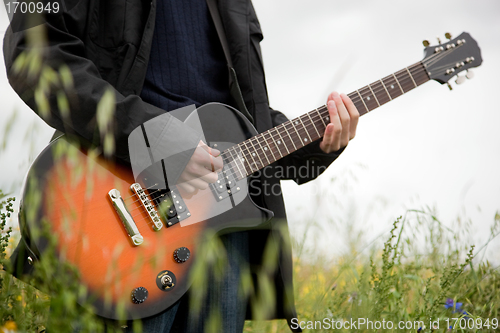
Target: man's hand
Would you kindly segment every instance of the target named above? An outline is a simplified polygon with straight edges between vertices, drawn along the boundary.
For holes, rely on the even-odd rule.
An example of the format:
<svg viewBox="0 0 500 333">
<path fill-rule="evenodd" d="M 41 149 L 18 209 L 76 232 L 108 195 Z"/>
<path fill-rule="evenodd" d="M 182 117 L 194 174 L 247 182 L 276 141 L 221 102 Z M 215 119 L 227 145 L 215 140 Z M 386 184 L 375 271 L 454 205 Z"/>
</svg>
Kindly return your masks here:
<svg viewBox="0 0 500 333">
<path fill-rule="evenodd" d="M 359 113 L 354 104 L 346 94 L 339 94 L 334 92 L 329 95 L 327 102 L 328 111 L 329 111 L 330 122 L 326 127 L 322 142 L 320 144 L 320 148 L 326 153 L 337 151 L 346 146 L 347 146 L 348 142 L 355 137 L 359 117 Z"/>
<path fill-rule="evenodd" d="M 219 151 L 211 148 L 201 141 L 200 141 L 191 158 L 187 164 L 183 172 L 180 176 L 178 182 L 178 187 L 182 189 L 187 194 L 194 194 L 199 190 L 204 190 L 208 188 L 209 184 L 217 181 L 217 173 L 223 168 L 223 162 Z"/>
</svg>

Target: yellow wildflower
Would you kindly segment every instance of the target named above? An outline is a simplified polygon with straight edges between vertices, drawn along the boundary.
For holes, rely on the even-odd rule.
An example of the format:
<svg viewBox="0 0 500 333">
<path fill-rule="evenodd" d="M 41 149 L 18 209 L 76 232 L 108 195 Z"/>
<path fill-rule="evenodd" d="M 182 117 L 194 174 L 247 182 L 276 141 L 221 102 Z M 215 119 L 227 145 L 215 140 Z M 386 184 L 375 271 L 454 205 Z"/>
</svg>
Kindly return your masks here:
<svg viewBox="0 0 500 333">
<path fill-rule="evenodd" d="M 17 331 L 17 326 L 15 322 L 13 321 L 7 321 L 2 328 L 1 326 L 0 329 L 0 333 L 16 333 Z"/>
</svg>

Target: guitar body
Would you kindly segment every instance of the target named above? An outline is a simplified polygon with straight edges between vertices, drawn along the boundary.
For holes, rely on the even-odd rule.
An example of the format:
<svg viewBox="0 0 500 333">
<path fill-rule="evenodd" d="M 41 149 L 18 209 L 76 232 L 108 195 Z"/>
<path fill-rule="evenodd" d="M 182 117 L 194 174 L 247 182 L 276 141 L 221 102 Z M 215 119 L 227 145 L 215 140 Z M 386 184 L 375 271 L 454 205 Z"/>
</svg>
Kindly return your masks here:
<svg viewBox="0 0 500 333">
<path fill-rule="evenodd" d="M 33 244 L 42 255 L 48 241 L 42 237 L 34 238 L 40 233 L 42 220 L 48 223 L 51 234 L 56 237 L 59 258 L 76 266 L 81 274 L 81 282 L 89 291 L 88 298 L 92 299 L 98 315 L 113 319 L 118 319 L 116 307 L 121 301 L 125 308 L 126 319 L 141 318 L 157 314 L 175 303 L 189 288 L 189 275 L 198 255 L 197 251 L 204 234 L 209 229 L 215 232 L 227 232 L 257 227 L 272 217 L 272 212 L 256 206 L 247 194 L 247 179 L 239 180 L 237 186 L 242 189 L 231 199 L 217 201 L 212 188 L 202 191 L 191 197 L 180 193 L 191 216 L 170 227 L 155 231 L 148 214 L 129 187 L 136 182 L 130 169 L 122 165 L 113 163 L 78 148 L 62 137 L 50 144 L 38 157 L 30 169 L 24 190 L 20 213 L 20 222 L 23 229 L 28 231 Z M 241 142 L 256 134 L 256 129 L 237 111 L 224 105 L 212 103 L 197 109 L 208 145 L 212 142 Z M 109 197 L 109 193 L 112 188 L 119 191 L 144 240 L 140 245 L 134 245 Z M 141 287 L 147 289 L 147 298 L 138 305 L 132 301 L 131 293 Z M 179 264 L 174 258 L 174 250 L 186 247 L 190 253 L 188 260 Z M 169 275 L 171 285 L 167 288 L 161 284 L 161 277 Z M 139 300 L 145 294 L 142 288 L 139 292 Z"/>
</svg>

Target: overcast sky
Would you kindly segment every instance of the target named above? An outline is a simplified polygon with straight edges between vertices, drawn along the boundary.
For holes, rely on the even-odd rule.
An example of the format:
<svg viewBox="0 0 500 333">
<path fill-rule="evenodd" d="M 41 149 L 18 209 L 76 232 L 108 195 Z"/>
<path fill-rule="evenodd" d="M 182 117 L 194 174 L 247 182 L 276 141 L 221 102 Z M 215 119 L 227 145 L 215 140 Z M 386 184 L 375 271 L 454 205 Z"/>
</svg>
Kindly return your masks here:
<svg viewBox="0 0 500 333">
<path fill-rule="evenodd" d="M 283 185 L 292 233 L 300 237 L 306 223 L 312 219 L 320 223 L 307 241 L 333 254 L 343 251 L 346 224 L 366 232 L 364 241 L 369 242 L 377 235 L 387 230 L 395 217 L 404 213 L 407 208 L 435 207 L 445 225 L 453 226 L 456 216 L 470 217 L 474 225 L 472 236 L 479 245 L 486 239 L 496 211 L 500 209 L 500 108 L 497 103 L 500 74 L 500 2 L 496 0 L 384 1 L 351 0 L 347 1 L 321 0 L 298 1 L 282 0 L 253 0 L 265 36 L 262 46 L 271 106 L 292 118 L 324 104 L 328 93 L 334 89 L 348 93 L 418 61 L 423 57 L 422 39 L 427 39 L 434 45 L 437 35 L 444 41 L 444 33 L 449 32 L 455 36 L 466 30 L 479 42 L 484 61 L 482 66 L 474 70 L 476 77 L 451 91 L 446 87 L 432 81 L 360 119 L 357 136 L 338 160 L 316 181 L 300 187 L 288 182 Z M 52 131 L 30 111 L 9 87 L 3 66 L 0 70 L 1 108 L 0 127 L 1 132 L 14 112 L 17 119 L 5 150 L 0 151 L 0 187 L 17 194 L 29 161 L 48 143 Z M 500 241 L 496 240 L 490 248 L 489 258 L 499 262 Z M 4 7 L 0 5 L 0 29 L 3 33 L 8 22 Z"/>
</svg>

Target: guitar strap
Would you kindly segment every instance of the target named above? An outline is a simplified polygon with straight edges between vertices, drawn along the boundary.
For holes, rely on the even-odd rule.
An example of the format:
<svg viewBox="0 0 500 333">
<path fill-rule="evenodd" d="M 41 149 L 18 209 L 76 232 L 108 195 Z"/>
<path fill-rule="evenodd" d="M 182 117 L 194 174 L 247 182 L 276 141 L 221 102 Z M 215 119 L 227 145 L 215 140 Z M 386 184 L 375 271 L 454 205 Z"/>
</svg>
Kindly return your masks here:
<svg viewBox="0 0 500 333">
<path fill-rule="evenodd" d="M 241 90 L 238 83 L 236 72 L 233 65 L 225 32 L 218 8 L 216 0 L 206 0 L 213 21 L 226 59 L 229 73 L 229 84 L 230 92 L 232 96 L 235 100 L 238 108 L 240 112 L 244 114 L 247 119 L 254 125 L 254 121 L 245 104 Z"/>
</svg>

